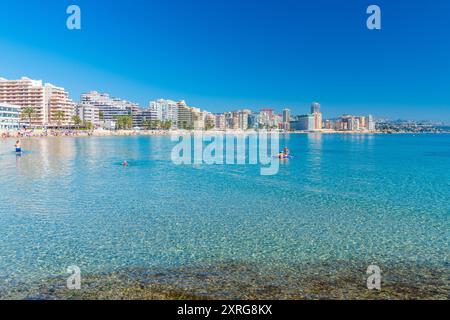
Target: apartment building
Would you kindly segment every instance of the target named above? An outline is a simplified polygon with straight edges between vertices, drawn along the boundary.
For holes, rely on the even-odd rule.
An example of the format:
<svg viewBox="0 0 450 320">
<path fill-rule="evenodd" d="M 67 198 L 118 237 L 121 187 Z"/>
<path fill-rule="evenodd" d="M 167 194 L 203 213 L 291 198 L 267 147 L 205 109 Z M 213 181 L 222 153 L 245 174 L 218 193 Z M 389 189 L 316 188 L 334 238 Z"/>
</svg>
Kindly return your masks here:
<svg viewBox="0 0 450 320">
<path fill-rule="evenodd" d="M 156 119 L 164 122 L 169 121 L 172 123 L 172 127 L 175 128 L 177 127 L 178 117 L 178 106 L 176 102 L 171 100 L 160 99 L 155 101 L 151 101 L 149 104 L 149 110 L 152 110 L 156 115 Z"/>
<path fill-rule="evenodd" d="M 48 118 L 46 123 L 44 125 L 52 126 L 56 126 L 73 125 L 73 117 L 76 113 L 76 104 L 69 98 L 69 94 L 62 87 L 58 87 L 51 84 L 45 84 L 45 92 L 47 108 L 47 114 Z"/>
<path fill-rule="evenodd" d="M 31 126 L 44 127 L 54 125 L 71 125 L 72 118 L 75 113 L 75 103 L 69 98 L 69 94 L 62 87 L 58 87 L 48 83 L 44 83 L 40 80 L 34 80 L 24 77 L 20 79 L 16 80 L 8 80 L 0 77 L 0 102 L 9 104 L 19 106 L 23 109 L 28 107 L 33 108 L 34 112 L 31 119 Z"/>
<path fill-rule="evenodd" d="M 100 117 L 100 121 L 115 121 L 118 116 L 130 116 L 136 113 L 140 110 L 139 105 L 119 98 L 115 98 L 106 93 L 100 93 L 96 91 L 92 91 L 81 95 L 81 106 L 87 105 L 96 107 L 99 109 Z"/>
<path fill-rule="evenodd" d="M 91 105 L 84 104 L 79 104 L 77 107 L 77 114 L 83 123 L 89 122 L 95 126 L 97 128 L 100 124 L 100 110 L 98 107 Z"/>
<path fill-rule="evenodd" d="M 5 103 L 0 103 L 0 130 L 4 130 L 19 129 L 20 125 L 20 106 L 17 106 Z"/>
<path fill-rule="evenodd" d="M 58 124 L 63 125 L 69 125 L 75 112 L 75 105 L 69 97 L 69 95 L 62 87 L 58 87 L 48 83 L 44 83 L 40 80 L 34 80 L 24 77 L 17 80 L 8 80 L 0 77 L 0 102 L 19 106 L 23 109 L 28 107 L 33 108 L 34 112 L 31 123 L 32 126 L 44 127 Z"/>
</svg>

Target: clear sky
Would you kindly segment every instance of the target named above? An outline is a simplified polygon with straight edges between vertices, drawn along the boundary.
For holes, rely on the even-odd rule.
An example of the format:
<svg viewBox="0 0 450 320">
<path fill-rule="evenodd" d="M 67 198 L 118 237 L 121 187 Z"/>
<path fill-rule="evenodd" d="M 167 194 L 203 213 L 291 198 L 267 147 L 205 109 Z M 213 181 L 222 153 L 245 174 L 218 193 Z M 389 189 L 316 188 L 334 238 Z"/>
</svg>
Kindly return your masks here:
<svg viewBox="0 0 450 320">
<path fill-rule="evenodd" d="M 65 87 L 76 101 L 81 93 L 93 89 L 146 105 L 149 100 L 160 98 L 184 99 L 191 105 L 214 112 L 243 108 L 273 107 L 279 110 L 289 106 L 295 114 L 308 112 L 310 103 L 317 100 L 321 103 L 325 117 L 333 117 L 344 113 L 365 114 L 371 113 L 378 117 L 442 120 L 450 122 L 450 0 L 309 0 L 94 0 L 0 1 L 0 76 L 8 78 L 27 76 Z M 69 4 L 79 4 L 82 15 L 82 30 L 70 32 L 66 27 L 66 10 Z M 382 12 L 382 31 L 371 31 L 366 28 L 366 9 L 371 4 L 380 5 Z"/>
</svg>

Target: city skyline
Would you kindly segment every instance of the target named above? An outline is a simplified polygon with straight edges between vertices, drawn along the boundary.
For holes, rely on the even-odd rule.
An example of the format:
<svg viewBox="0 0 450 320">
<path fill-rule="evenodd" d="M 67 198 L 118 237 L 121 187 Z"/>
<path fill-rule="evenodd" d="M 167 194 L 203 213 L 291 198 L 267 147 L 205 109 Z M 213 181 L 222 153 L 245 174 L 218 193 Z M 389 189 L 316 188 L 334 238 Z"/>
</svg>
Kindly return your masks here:
<svg viewBox="0 0 450 320">
<path fill-rule="evenodd" d="M 39 84 L 45 87 L 54 87 L 64 91 L 67 99 L 76 107 L 77 106 L 83 105 L 86 95 L 95 94 L 101 96 L 105 96 L 112 101 L 116 100 L 119 104 L 128 105 L 145 112 L 152 109 L 152 104 L 153 104 L 159 101 L 167 101 L 175 103 L 185 102 L 185 98 L 177 101 L 166 97 L 161 97 L 157 99 L 150 100 L 144 105 L 117 96 L 108 92 L 101 92 L 94 90 L 89 90 L 80 94 L 77 98 L 73 97 L 69 91 L 65 90 L 65 87 L 56 86 L 52 83 L 41 79 L 32 79 L 26 76 L 21 77 L 17 79 L 7 79 L 0 75 L 0 80 L 15 81 L 26 81 Z M 271 110 L 274 114 L 283 118 L 285 110 L 288 110 L 292 118 L 309 114 L 306 110 L 311 108 L 311 114 L 313 114 L 313 109 L 315 104 L 321 105 L 317 101 L 313 101 L 309 105 L 302 106 L 298 112 L 292 112 L 294 109 L 289 106 L 277 106 L 269 107 L 261 106 L 253 108 L 249 107 L 237 107 L 224 110 L 211 112 L 210 110 L 199 106 L 191 107 L 200 111 L 217 115 L 236 112 L 244 110 L 248 110 L 254 113 L 259 113 L 265 110 Z M 444 124 L 449 124 L 441 119 L 437 120 L 425 119 L 418 119 L 418 120 L 409 118 L 387 119 L 386 117 L 378 116 L 374 116 L 374 119 L 379 119 L 383 121 L 389 120 L 396 121 L 429 121 Z M 323 120 L 335 120 L 353 114 L 364 114 L 357 110 L 354 112 L 342 111 L 340 114 L 331 116 L 325 116 L 321 113 Z M 373 116 L 373 112 L 370 112 L 366 115 Z M 67 115 L 66 118 L 69 119 L 71 115 Z"/>
<path fill-rule="evenodd" d="M 3 77 L 15 80 L 25 75 L 34 79 L 42 79 L 64 86 L 74 100 L 83 93 L 93 90 L 109 93 L 146 106 L 148 102 L 162 98 L 174 100 L 189 100 L 191 104 L 215 113 L 240 108 L 290 108 L 293 114 L 303 114 L 313 100 L 327 106 L 327 118 L 337 117 L 344 113 L 371 113 L 378 117 L 393 119 L 429 120 L 449 122 L 450 96 L 448 89 L 450 69 L 448 36 L 449 32 L 444 23 L 448 17 L 450 3 L 443 2 L 405 5 L 378 1 L 383 13 L 383 28 L 379 32 L 365 29 L 366 4 L 350 1 L 340 4 L 326 3 L 327 10 L 323 11 L 324 1 L 306 4 L 287 1 L 278 4 L 238 3 L 233 1 L 212 3 L 201 1 L 189 5 L 174 0 L 166 2 L 140 2 L 136 4 L 77 1 L 82 11 L 82 30 L 70 31 L 65 26 L 67 3 L 55 2 L 47 7 L 45 14 L 37 2 L 29 1 L 19 5 L 13 3 L 0 12 L 0 70 Z M 189 24 L 181 24 L 185 17 Z M 204 32 L 206 25 L 210 33 Z"/>
</svg>

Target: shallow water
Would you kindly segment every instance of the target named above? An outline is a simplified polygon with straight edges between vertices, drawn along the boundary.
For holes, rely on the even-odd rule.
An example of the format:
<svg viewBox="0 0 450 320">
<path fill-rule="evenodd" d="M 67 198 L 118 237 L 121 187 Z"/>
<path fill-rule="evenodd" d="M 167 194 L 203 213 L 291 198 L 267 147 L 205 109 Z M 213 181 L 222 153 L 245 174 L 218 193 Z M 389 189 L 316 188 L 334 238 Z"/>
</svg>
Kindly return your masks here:
<svg viewBox="0 0 450 320">
<path fill-rule="evenodd" d="M 376 264 L 386 273 L 398 266 L 418 286 L 436 272 L 439 281 L 434 285 L 443 291 L 448 283 L 443 275 L 448 275 L 450 204 L 450 135 L 289 135 L 283 137 L 280 146 L 288 146 L 296 157 L 281 164 L 279 173 L 274 176 L 261 176 L 259 165 L 215 165 L 177 166 L 169 160 L 173 144 L 168 137 L 138 137 L 44 138 L 23 140 L 24 155 L 20 158 L 11 152 L 14 140 L 0 140 L 0 290 L 7 292 L 18 285 L 24 286 L 51 278 L 65 276 L 66 267 L 78 265 L 84 274 L 104 273 L 127 269 L 172 270 L 216 269 L 223 264 L 252 265 L 252 272 L 239 275 L 242 281 L 251 285 L 256 270 L 261 277 L 284 278 L 288 275 L 312 274 L 311 266 L 319 266 L 316 277 L 327 277 L 331 272 L 343 268 L 362 281 L 365 276 L 365 265 Z M 121 167 L 122 160 L 128 160 L 130 167 Z M 238 278 L 234 273 L 228 279 Z"/>
</svg>

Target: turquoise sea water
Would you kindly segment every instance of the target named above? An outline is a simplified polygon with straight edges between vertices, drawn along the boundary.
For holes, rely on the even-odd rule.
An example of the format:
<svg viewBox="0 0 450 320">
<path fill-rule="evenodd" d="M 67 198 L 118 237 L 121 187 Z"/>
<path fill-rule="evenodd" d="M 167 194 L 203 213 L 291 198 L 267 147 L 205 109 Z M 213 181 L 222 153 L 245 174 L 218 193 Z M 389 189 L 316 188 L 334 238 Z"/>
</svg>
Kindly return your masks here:
<svg viewBox="0 0 450 320">
<path fill-rule="evenodd" d="M 450 217 L 450 135 L 283 135 L 280 146 L 288 146 L 296 157 L 281 164 L 279 173 L 274 176 L 261 176 L 259 165 L 217 165 L 177 166 L 169 160 L 173 144 L 168 137 L 132 137 L 46 138 L 23 140 L 23 148 L 27 152 L 17 158 L 13 150 L 14 140 L 0 140 L 0 289 L 7 290 L 21 283 L 27 283 L 65 274 L 67 266 L 78 265 L 84 274 L 115 271 L 125 268 L 148 268 L 154 270 L 213 266 L 231 262 L 256 265 L 261 274 L 281 274 L 285 271 L 302 272 L 309 266 L 326 265 L 325 272 L 351 266 L 379 265 L 384 269 L 399 265 L 405 266 L 420 279 L 422 269 L 448 272 Z M 119 165 L 126 159 L 131 163 L 127 169 Z"/>
</svg>

